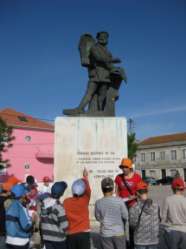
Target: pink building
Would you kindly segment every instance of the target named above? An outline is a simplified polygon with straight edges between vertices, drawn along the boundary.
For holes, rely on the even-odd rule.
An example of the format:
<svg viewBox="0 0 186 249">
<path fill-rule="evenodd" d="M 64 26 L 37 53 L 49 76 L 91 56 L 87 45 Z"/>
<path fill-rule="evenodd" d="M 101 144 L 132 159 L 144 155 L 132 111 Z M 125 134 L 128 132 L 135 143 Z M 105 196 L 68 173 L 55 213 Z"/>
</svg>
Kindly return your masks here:
<svg viewBox="0 0 186 249">
<path fill-rule="evenodd" d="M 21 180 L 25 180 L 27 175 L 33 175 L 39 183 L 44 176 L 48 176 L 53 179 L 53 157 L 54 135 L 54 129 L 53 125 L 47 123 L 32 117 L 23 113 L 18 112 L 12 109 L 4 109 L 0 111 L 0 116 L 9 126 L 13 127 L 13 135 L 15 138 L 12 142 L 13 146 L 6 151 L 3 155 L 3 159 L 8 159 L 11 166 L 0 172 L 1 179 L 6 178 L 7 175 L 14 175 Z"/>
</svg>

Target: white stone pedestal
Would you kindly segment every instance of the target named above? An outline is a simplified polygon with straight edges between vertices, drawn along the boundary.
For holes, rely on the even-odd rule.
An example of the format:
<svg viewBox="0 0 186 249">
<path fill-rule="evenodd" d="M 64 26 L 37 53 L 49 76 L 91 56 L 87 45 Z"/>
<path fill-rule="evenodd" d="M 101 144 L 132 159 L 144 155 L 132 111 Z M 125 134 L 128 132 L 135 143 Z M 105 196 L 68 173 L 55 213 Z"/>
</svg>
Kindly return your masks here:
<svg viewBox="0 0 186 249">
<path fill-rule="evenodd" d="M 114 178 L 120 171 L 118 167 L 122 157 L 127 157 L 127 123 L 125 118 L 97 117 L 57 117 L 55 123 L 55 139 L 54 172 L 54 181 L 63 180 L 67 181 L 69 188 L 65 195 L 66 196 L 71 195 L 71 185 L 74 180 L 82 177 L 82 173 L 85 166 L 89 172 L 89 178 L 92 194 L 90 206 L 91 208 L 91 218 L 93 218 L 93 206 L 96 200 L 102 197 L 101 186 L 100 184 L 102 179 L 107 176 Z"/>
</svg>

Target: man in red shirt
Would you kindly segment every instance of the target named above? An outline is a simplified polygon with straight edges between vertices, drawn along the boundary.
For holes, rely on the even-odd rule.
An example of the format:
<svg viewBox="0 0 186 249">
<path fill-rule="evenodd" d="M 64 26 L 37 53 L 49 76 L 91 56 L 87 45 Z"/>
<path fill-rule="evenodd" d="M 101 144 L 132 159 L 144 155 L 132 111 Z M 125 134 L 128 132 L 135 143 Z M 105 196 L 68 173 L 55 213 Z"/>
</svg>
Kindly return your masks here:
<svg viewBox="0 0 186 249">
<path fill-rule="evenodd" d="M 132 160 L 131 160 L 128 158 L 123 158 L 119 167 L 123 172 L 123 173 L 116 176 L 115 180 L 116 190 L 116 194 L 124 200 L 128 208 L 128 209 L 133 206 L 136 202 L 136 190 L 137 183 L 138 183 L 142 180 L 140 175 L 133 171 L 132 164 Z M 134 233 L 132 227 L 129 227 L 130 245 L 126 248 L 130 248 L 130 249 L 134 248 L 133 233 Z"/>
<path fill-rule="evenodd" d="M 142 180 L 140 175 L 133 171 L 132 165 L 132 161 L 131 160 L 127 158 L 123 158 L 119 167 L 123 172 L 122 174 L 117 175 L 115 179 L 116 189 L 116 194 L 122 198 L 123 198 L 126 203 L 127 207 L 129 208 L 135 204 L 136 200 L 136 184 Z"/>
</svg>

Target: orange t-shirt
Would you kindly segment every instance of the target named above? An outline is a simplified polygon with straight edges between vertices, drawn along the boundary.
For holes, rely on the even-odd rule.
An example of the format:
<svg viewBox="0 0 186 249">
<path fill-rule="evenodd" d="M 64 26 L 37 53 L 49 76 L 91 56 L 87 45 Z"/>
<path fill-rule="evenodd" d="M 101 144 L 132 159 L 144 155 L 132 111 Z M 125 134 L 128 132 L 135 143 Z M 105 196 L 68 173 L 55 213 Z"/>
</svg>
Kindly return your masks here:
<svg viewBox="0 0 186 249">
<path fill-rule="evenodd" d="M 84 180 L 86 183 L 86 191 L 84 195 L 79 197 L 71 197 L 64 200 L 63 206 L 64 206 L 68 222 L 69 222 L 69 226 L 67 229 L 67 233 L 70 234 L 78 233 L 82 232 L 86 232 L 90 230 L 89 211 L 88 207 L 89 205 L 90 198 L 91 192 L 89 185 L 88 180 L 84 178 Z"/>
</svg>

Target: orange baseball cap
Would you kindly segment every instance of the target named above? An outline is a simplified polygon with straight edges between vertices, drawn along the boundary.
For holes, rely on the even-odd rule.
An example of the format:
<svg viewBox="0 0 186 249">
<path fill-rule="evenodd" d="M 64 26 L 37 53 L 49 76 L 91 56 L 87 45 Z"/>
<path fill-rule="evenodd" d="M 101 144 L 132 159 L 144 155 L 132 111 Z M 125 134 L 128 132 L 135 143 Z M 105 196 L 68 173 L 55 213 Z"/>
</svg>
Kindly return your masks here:
<svg viewBox="0 0 186 249">
<path fill-rule="evenodd" d="M 141 181 L 137 183 L 136 187 L 136 191 L 143 190 L 147 190 L 148 188 L 148 184 L 142 180 Z"/>
<path fill-rule="evenodd" d="M 8 192 L 9 191 L 10 191 L 13 186 L 21 182 L 21 181 L 14 176 L 10 176 L 6 182 L 2 184 L 3 189 Z"/>
<path fill-rule="evenodd" d="M 132 164 L 133 164 L 131 159 L 127 158 L 123 158 L 121 161 L 119 168 L 127 167 L 127 168 L 131 169 L 132 168 Z"/>
</svg>

